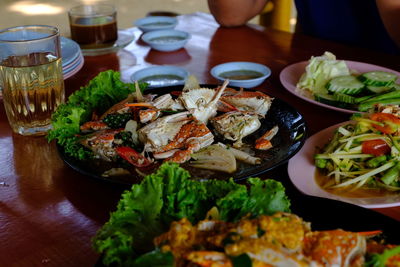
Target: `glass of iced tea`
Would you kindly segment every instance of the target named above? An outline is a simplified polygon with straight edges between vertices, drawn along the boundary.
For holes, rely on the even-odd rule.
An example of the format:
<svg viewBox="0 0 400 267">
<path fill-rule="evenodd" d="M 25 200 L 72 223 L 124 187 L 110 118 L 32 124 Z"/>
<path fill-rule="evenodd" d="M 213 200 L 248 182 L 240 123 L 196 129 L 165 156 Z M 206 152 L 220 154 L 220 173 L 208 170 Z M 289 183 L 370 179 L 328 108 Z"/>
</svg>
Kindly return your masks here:
<svg viewBox="0 0 400 267">
<path fill-rule="evenodd" d="M 56 27 L 40 25 L 30 25 L 8 28 L 0 31 L 0 86 L 3 91 L 3 100 L 7 116 L 10 124 L 14 132 L 23 135 L 44 135 L 51 127 L 51 116 L 59 104 L 64 103 L 64 84 L 61 57 L 59 31 Z"/>
<path fill-rule="evenodd" d="M 79 44 L 82 49 L 93 49 L 111 46 L 115 43 L 118 38 L 118 34 L 116 18 L 116 10 L 113 5 L 103 4 L 96 4 L 92 5 L 82 5 L 71 8 L 68 13 L 69 17 L 71 36 L 71 38 Z"/>
</svg>

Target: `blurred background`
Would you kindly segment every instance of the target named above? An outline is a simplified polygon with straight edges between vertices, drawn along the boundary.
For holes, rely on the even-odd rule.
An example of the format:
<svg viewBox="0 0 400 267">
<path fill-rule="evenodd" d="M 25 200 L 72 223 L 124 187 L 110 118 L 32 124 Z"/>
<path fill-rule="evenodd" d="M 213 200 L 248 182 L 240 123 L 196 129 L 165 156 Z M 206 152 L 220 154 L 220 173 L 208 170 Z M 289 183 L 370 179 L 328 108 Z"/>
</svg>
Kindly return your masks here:
<svg viewBox="0 0 400 267">
<path fill-rule="evenodd" d="M 82 4 L 99 3 L 110 3 L 115 5 L 118 13 L 117 18 L 119 28 L 127 28 L 132 27 L 135 20 L 145 16 L 152 12 L 161 11 L 166 11 L 178 14 L 186 14 L 196 12 L 209 12 L 206 0 L 115 0 L 111 1 L 97 0 L 0 0 L 0 28 L 4 28 L 21 25 L 32 24 L 43 24 L 56 26 L 60 29 L 61 35 L 66 37 L 70 36 L 67 12 L 71 7 Z M 279 30 L 288 31 L 293 31 L 296 21 L 295 17 L 296 15 L 293 0 L 278 0 L 275 4 L 271 1 L 265 8 L 263 14 L 254 18 L 249 22 L 268 26 Z"/>
</svg>

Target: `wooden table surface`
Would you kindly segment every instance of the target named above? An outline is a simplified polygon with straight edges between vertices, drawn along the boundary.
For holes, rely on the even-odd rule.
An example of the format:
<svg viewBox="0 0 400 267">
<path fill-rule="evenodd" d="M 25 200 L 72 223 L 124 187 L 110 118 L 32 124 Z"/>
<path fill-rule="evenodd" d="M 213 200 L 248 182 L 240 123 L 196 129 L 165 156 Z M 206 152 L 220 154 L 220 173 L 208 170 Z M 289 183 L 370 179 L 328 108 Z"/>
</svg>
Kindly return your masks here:
<svg viewBox="0 0 400 267">
<path fill-rule="evenodd" d="M 108 220 L 109 213 L 115 209 L 121 194 L 126 188 L 101 182 L 82 175 L 65 165 L 59 157 L 54 143 L 48 143 L 44 137 L 25 137 L 12 133 L 6 118 L 3 104 L 0 110 L 0 266 L 93 266 L 99 257 L 91 248 L 91 239 L 99 228 Z M 209 73 L 210 69 L 218 64 L 230 61 L 254 61 L 271 67 L 272 75 L 257 89 L 288 102 L 303 114 L 308 125 L 310 135 L 336 123 L 348 120 L 349 114 L 341 113 L 311 104 L 289 93 L 280 83 L 279 74 L 283 68 L 293 63 L 307 60 L 313 55 L 321 55 L 326 51 L 332 51 L 338 58 L 375 64 L 399 71 L 400 57 L 342 45 L 305 36 L 276 31 L 253 25 L 229 29 L 219 28 L 210 15 L 201 13 L 180 16 L 177 28 L 192 33 L 192 38 L 184 49 L 168 53 L 151 50 L 139 39 L 141 32 L 136 29 L 128 29 L 137 39 L 117 53 L 98 56 L 86 57 L 84 66 L 78 73 L 65 81 L 66 91 L 69 94 L 85 84 L 99 72 L 109 69 L 120 70 L 124 81 L 129 81 L 130 74 L 139 69 L 151 65 L 173 65 L 183 67 L 196 76 L 201 83 L 216 83 Z M 261 177 L 269 177 L 282 181 L 287 188 L 289 194 L 299 194 L 289 181 L 286 164 Z M 376 210 L 400 221 L 400 207 Z"/>
</svg>

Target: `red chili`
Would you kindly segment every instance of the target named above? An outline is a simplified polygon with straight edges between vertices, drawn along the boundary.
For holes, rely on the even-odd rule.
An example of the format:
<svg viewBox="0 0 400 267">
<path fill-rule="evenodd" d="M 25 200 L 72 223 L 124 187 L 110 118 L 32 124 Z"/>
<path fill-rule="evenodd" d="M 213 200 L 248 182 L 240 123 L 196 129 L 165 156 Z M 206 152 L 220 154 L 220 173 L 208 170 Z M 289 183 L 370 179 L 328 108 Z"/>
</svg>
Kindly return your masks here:
<svg viewBox="0 0 400 267">
<path fill-rule="evenodd" d="M 387 154 L 388 154 L 391 152 L 391 148 L 390 147 L 384 140 L 380 139 L 374 139 L 372 140 L 368 140 L 363 142 L 362 145 L 362 153 L 366 154 L 370 154 L 376 156 L 374 157 L 381 156 Z"/>
<path fill-rule="evenodd" d="M 383 126 L 375 124 L 372 125 L 374 128 L 386 134 L 392 134 L 399 130 L 400 128 L 400 118 L 395 115 L 388 113 L 375 113 L 370 116 L 371 120 L 377 121 L 378 122 L 383 123 Z"/>
<path fill-rule="evenodd" d="M 144 167 L 149 166 L 152 162 L 141 154 L 136 151 L 132 148 L 128 147 L 117 147 L 116 150 L 119 156 L 127 161 L 131 164 L 137 167 Z"/>
</svg>

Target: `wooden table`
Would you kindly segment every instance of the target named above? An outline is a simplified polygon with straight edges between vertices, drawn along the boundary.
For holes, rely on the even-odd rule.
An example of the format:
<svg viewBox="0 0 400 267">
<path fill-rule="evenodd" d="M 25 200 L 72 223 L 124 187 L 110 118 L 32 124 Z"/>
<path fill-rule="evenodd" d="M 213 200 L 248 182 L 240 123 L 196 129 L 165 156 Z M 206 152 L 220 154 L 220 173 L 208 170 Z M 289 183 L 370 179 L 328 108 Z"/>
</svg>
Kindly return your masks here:
<svg viewBox="0 0 400 267">
<path fill-rule="evenodd" d="M 3 105 L 0 106 L 0 266 L 92 266 L 99 256 L 91 249 L 91 239 L 108 218 L 110 212 L 114 210 L 121 194 L 126 188 L 103 183 L 79 174 L 64 164 L 59 157 L 54 143 L 49 143 L 42 137 L 25 137 L 13 134 L 8 124 Z M 192 38 L 185 48 L 178 51 L 166 53 L 150 50 L 139 38 L 141 33 L 136 29 L 129 29 L 136 37 L 136 41 L 117 53 L 93 57 L 85 57 L 85 65 L 81 71 L 65 81 L 67 95 L 84 85 L 100 71 L 110 69 L 121 70 L 123 79 L 128 82 L 130 76 L 135 70 L 151 65 L 159 65 L 166 64 L 184 67 L 198 78 L 201 83 L 217 83 L 208 72 L 215 65 L 229 61 L 252 61 L 270 66 L 273 75 L 257 89 L 281 99 L 298 109 L 304 116 L 308 124 L 310 135 L 329 126 L 348 119 L 350 115 L 326 109 L 306 102 L 289 93 L 282 86 L 279 80 L 279 73 L 286 66 L 299 61 L 307 60 L 313 55 L 320 55 L 329 50 L 340 58 L 371 63 L 399 70 L 400 57 L 342 45 L 309 37 L 270 30 L 254 25 L 230 29 L 219 28 L 210 15 L 199 13 L 179 17 L 179 24 L 177 28 L 192 33 Z M 273 177 L 283 182 L 290 194 L 299 194 L 288 181 L 287 164 L 261 177 Z M 377 210 L 400 221 L 400 207 Z"/>
</svg>

